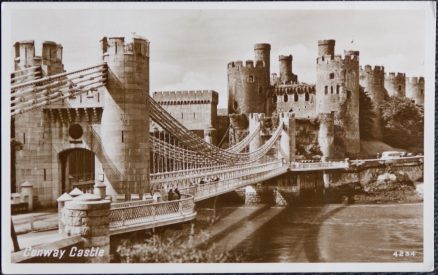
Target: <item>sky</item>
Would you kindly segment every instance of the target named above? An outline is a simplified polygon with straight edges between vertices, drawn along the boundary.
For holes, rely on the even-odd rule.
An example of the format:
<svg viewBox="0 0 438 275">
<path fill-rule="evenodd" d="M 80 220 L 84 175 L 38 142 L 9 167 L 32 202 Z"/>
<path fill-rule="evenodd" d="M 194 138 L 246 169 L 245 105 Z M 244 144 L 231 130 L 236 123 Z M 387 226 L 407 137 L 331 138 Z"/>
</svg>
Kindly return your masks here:
<svg viewBox="0 0 438 275">
<path fill-rule="evenodd" d="M 344 50 L 360 50 L 360 64 L 383 65 L 386 71 L 404 72 L 409 76 L 424 75 L 424 49 L 426 41 L 424 10 L 358 10 L 329 10 L 325 9 L 313 10 L 292 9 L 278 10 L 261 10 L 237 9 L 233 10 L 209 9 L 195 9 L 161 10 L 139 9 L 135 10 L 119 8 L 115 9 L 51 9 L 22 8 L 10 10 L 11 24 L 11 47 L 14 41 L 34 39 L 36 47 L 36 55 L 40 54 L 42 41 L 51 40 L 63 45 L 63 61 L 67 71 L 97 64 L 101 61 L 99 41 L 103 36 L 129 36 L 132 32 L 145 37 L 150 41 L 150 91 L 181 90 L 216 90 L 219 94 L 219 108 L 225 108 L 227 104 L 227 63 L 236 60 L 254 60 L 253 46 L 257 43 L 271 43 L 271 73 L 278 73 L 278 58 L 280 54 L 293 54 L 293 71 L 302 82 L 314 83 L 316 76 L 317 41 L 323 39 L 336 39 L 336 54 L 342 54 Z"/>
</svg>

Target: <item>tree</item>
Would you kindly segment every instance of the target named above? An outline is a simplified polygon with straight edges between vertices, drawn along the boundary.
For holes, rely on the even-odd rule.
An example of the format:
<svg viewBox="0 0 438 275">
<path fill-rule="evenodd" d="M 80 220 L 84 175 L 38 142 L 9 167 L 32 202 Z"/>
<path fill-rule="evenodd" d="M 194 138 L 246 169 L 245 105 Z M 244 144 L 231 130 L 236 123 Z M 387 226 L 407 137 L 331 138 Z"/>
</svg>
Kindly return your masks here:
<svg viewBox="0 0 438 275">
<path fill-rule="evenodd" d="M 411 99 L 398 97 L 390 97 L 389 99 L 380 105 L 380 107 L 383 123 L 383 140 L 388 144 L 395 147 L 404 148 L 414 147 L 418 148 L 423 147 L 424 125 L 424 114 L 422 109 L 414 103 Z"/>
<path fill-rule="evenodd" d="M 374 120 L 376 116 L 374 109 L 374 105 L 370 98 L 363 88 L 360 88 L 359 97 L 359 123 L 360 139 L 365 140 L 369 140 L 374 137 L 373 128 Z"/>
</svg>

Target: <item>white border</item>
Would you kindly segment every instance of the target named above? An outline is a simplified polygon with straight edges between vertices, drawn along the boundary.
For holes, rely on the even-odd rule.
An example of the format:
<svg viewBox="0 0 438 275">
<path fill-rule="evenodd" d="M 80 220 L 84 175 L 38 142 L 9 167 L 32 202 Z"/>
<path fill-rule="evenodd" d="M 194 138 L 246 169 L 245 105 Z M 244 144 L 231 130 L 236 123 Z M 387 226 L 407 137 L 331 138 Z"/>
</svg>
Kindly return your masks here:
<svg viewBox="0 0 438 275">
<path fill-rule="evenodd" d="M 185 273 L 194 272 L 198 273 L 239 272 L 326 272 L 365 271 L 371 272 L 418 271 L 432 271 L 434 259 L 433 243 L 434 223 L 434 165 L 434 119 L 435 85 L 435 8 L 436 2 L 404 2 L 383 2 L 247 2 L 233 3 L 229 2 L 215 3 L 204 2 L 172 3 L 67 3 L 52 2 L 40 3 L 2 3 L 2 80 L 2 91 L 1 95 L 2 103 L 2 187 L 2 244 L 2 271 L 6 273 L 29 273 L 33 274 L 52 273 L 163 273 Z M 12 59 L 8 45 L 12 45 L 10 24 L 11 20 L 9 11 L 22 8 L 45 9 L 115 9 L 129 10 L 134 9 L 213 9 L 271 10 L 288 9 L 315 10 L 319 9 L 330 10 L 348 10 L 355 9 L 380 10 L 384 9 L 409 10 L 425 10 L 425 26 L 427 33 L 425 52 L 425 76 L 427 96 L 425 100 L 425 148 L 424 187 L 424 263 L 332 263 L 248 264 L 137 264 L 133 265 L 115 264 L 10 264 L 11 243 L 10 238 L 10 206 L 9 201 L 10 187 L 9 183 L 10 175 L 10 164 L 9 160 L 10 152 L 9 142 L 10 108 L 9 95 L 10 87 L 9 78 Z"/>
</svg>

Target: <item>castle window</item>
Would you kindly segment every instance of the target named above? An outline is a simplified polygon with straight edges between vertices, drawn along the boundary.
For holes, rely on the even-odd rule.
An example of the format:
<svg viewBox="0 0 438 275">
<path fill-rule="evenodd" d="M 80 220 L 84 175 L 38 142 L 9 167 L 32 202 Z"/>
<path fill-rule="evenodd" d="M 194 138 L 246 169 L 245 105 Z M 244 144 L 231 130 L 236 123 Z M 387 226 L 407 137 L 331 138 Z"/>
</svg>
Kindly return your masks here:
<svg viewBox="0 0 438 275">
<path fill-rule="evenodd" d="M 333 93 L 333 86 L 330 87 L 331 93 L 332 95 Z"/>
<path fill-rule="evenodd" d="M 305 94 L 305 101 L 309 101 L 309 94 L 307 91 Z"/>
<path fill-rule="evenodd" d="M 334 73 L 330 73 L 330 76 L 329 74 L 330 79 L 334 79 Z"/>
<path fill-rule="evenodd" d="M 121 142 L 124 143 L 124 131 L 121 131 Z"/>
<path fill-rule="evenodd" d="M 288 95 L 286 94 L 284 94 L 283 99 L 284 102 L 288 102 Z"/>
<path fill-rule="evenodd" d="M 348 100 L 351 96 L 351 91 L 347 90 L 347 98 Z"/>
<path fill-rule="evenodd" d="M 234 101 L 233 106 L 233 108 L 236 112 L 238 109 L 238 105 L 237 101 Z"/>
<path fill-rule="evenodd" d="M 44 167 L 43 172 L 43 178 L 45 182 L 47 179 L 46 170 Z"/>
<path fill-rule="evenodd" d="M 23 144 L 26 144 L 26 136 L 24 132 L 23 135 Z"/>
<path fill-rule="evenodd" d="M 184 119 L 184 115 L 185 114 L 181 113 L 181 119 Z"/>
<path fill-rule="evenodd" d="M 261 94 L 262 94 L 262 87 L 260 86 L 258 90 L 258 93 Z"/>
<path fill-rule="evenodd" d="M 254 81 L 254 76 L 250 75 L 248 78 L 248 82 L 253 83 Z"/>
<path fill-rule="evenodd" d="M 402 86 L 400 84 L 398 87 L 398 91 L 401 92 Z"/>
<path fill-rule="evenodd" d="M 421 94 L 422 96 L 424 92 L 424 91 L 422 88 L 420 92 Z"/>
<path fill-rule="evenodd" d="M 338 84 L 336 87 L 336 94 L 339 94 L 340 88 L 340 87 Z"/>
<path fill-rule="evenodd" d="M 325 95 L 329 94 L 328 93 L 328 86 L 325 86 L 324 90 L 325 88 Z"/>
<path fill-rule="evenodd" d="M 275 96 L 272 97 L 272 102 L 275 103 L 277 102 L 277 97 Z"/>
<path fill-rule="evenodd" d="M 297 102 L 298 100 L 298 95 L 296 92 L 294 95 L 294 101 Z"/>
<path fill-rule="evenodd" d="M 193 119 L 195 119 L 196 118 L 195 111 L 193 114 Z"/>
</svg>

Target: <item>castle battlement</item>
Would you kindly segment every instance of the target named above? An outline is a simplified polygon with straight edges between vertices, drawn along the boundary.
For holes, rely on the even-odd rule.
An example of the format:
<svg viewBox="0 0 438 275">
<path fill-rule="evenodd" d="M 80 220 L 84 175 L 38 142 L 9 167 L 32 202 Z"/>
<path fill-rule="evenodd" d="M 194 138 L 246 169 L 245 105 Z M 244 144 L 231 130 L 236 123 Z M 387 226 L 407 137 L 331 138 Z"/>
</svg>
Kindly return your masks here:
<svg viewBox="0 0 438 275">
<path fill-rule="evenodd" d="M 136 35 L 134 35 L 130 41 L 126 42 L 124 37 L 105 37 L 100 40 L 102 51 L 104 55 L 113 54 L 118 55 L 122 54 L 133 55 L 138 55 L 148 57 L 149 55 L 149 42 L 146 38 Z"/>
<path fill-rule="evenodd" d="M 41 55 L 37 56 L 35 54 L 35 47 L 34 40 L 22 40 L 14 44 L 15 52 L 15 61 L 20 64 L 20 60 L 27 62 L 26 67 L 29 66 L 41 65 L 41 61 L 48 61 L 62 63 L 62 54 L 63 46 L 53 41 L 46 41 L 42 42 L 42 50 Z"/>
<path fill-rule="evenodd" d="M 384 73 L 384 66 L 374 65 L 376 66 L 366 65 L 364 66 L 360 66 L 360 72 L 364 72 L 377 73 Z"/>
<path fill-rule="evenodd" d="M 407 83 L 414 84 L 419 84 L 424 83 L 424 78 L 422 77 L 406 77 L 406 79 Z"/>
<path fill-rule="evenodd" d="M 396 72 L 398 73 L 392 72 L 388 72 L 390 73 L 385 73 L 385 78 L 388 79 L 405 79 L 406 76 L 405 73 Z"/>
<path fill-rule="evenodd" d="M 293 61 L 293 56 L 291 55 L 285 55 L 287 56 L 283 55 L 280 55 L 279 57 L 279 61 Z"/>
<path fill-rule="evenodd" d="M 248 69 L 255 68 L 265 68 L 265 67 L 262 61 L 260 61 L 246 60 L 245 63 L 243 61 L 237 60 L 239 61 L 235 61 L 229 62 L 227 67 L 230 69 L 233 68 L 250 68 Z M 255 67 L 254 65 L 255 63 Z"/>
<path fill-rule="evenodd" d="M 284 93 L 291 94 L 298 93 L 300 94 L 305 93 L 314 94 L 316 93 L 315 86 L 316 85 L 298 84 L 292 84 L 290 85 L 277 85 L 275 88 L 275 92 L 277 95 L 282 94 L 286 94 Z"/>
<path fill-rule="evenodd" d="M 207 103 L 212 104 L 218 104 L 218 93 L 213 90 L 186 90 L 184 91 L 157 91 L 153 93 L 153 99 L 162 104 L 169 104 L 167 105 L 176 104 L 203 104 Z"/>
<path fill-rule="evenodd" d="M 359 61 L 359 55 L 353 55 L 349 54 L 345 55 L 325 55 L 318 57 L 317 58 L 317 64 L 324 64 L 337 63 L 352 64 L 356 65 Z"/>
</svg>

